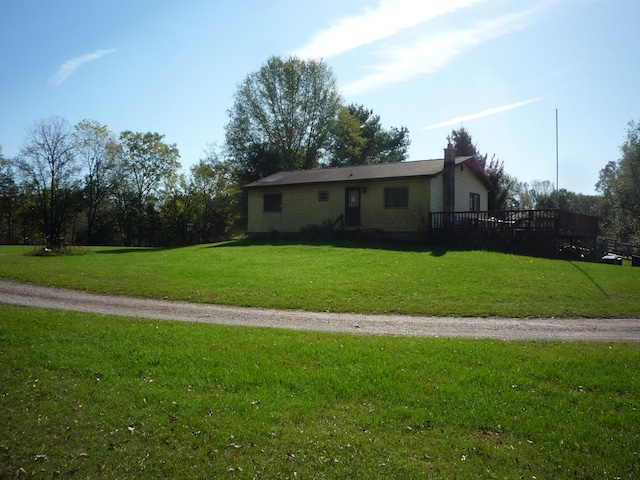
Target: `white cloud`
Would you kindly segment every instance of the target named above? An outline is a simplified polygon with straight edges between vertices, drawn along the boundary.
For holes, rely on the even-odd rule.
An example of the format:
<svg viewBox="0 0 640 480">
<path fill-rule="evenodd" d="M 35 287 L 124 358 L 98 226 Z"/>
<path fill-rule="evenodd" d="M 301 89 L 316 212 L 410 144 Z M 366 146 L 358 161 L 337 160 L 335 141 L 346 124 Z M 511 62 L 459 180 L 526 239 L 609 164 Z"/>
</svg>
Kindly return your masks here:
<svg viewBox="0 0 640 480">
<path fill-rule="evenodd" d="M 485 0 L 455 0 L 439 1 L 417 0 L 382 0 L 376 9 L 367 8 L 362 15 L 345 18 L 340 20 L 326 30 L 320 32 L 307 44 L 295 51 L 294 55 L 304 58 L 328 58 L 339 54 L 392 36 L 405 29 L 410 28 L 437 17 L 478 3 Z"/>
<path fill-rule="evenodd" d="M 476 113 L 459 116 L 443 122 L 431 125 L 422 129 L 423 130 L 429 130 L 456 125 L 473 120 L 497 114 L 521 107 L 539 100 L 540 99 L 531 99 L 511 104 L 492 108 Z"/>
<path fill-rule="evenodd" d="M 381 51 L 379 55 L 387 60 L 372 67 L 373 72 L 353 82 L 347 84 L 342 87 L 342 91 L 345 96 L 355 95 L 387 87 L 394 84 L 411 80 L 427 74 L 436 72 L 456 57 L 483 43 L 495 38 L 528 26 L 537 10 L 535 8 L 523 12 L 505 15 L 494 19 L 482 20 L 467 28 L 445 31 L 423 37 L 409 45 L 401 45 Z"/>
<path fill-rule="evenodd" d="M 58 86 L 65 82 L 77 69 L 86 63 L 99 59 L 108 54 L 116 52 L 116 49 L 110 49 L 106 50 L 98 50 L 89 54 L 84 55 L 70 59 L 60 66 L 57 72 L 49 78 L 48 82 L 54 86 Z"/>
</svg>

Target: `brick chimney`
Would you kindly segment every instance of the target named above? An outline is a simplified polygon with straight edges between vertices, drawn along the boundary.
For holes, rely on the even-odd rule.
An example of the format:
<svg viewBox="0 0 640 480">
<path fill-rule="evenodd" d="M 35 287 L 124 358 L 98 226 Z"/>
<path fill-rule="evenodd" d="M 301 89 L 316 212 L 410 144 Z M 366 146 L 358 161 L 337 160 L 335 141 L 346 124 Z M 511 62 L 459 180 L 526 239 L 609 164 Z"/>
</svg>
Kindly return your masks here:
<svg viewBox="0 0 640 480">
<path fill-rule="evenodd" d="M 443 212 L 455 212 L 455 168 L 456 150 L 450 142 L 444 150 L 443 188 Z"/>
</svg>

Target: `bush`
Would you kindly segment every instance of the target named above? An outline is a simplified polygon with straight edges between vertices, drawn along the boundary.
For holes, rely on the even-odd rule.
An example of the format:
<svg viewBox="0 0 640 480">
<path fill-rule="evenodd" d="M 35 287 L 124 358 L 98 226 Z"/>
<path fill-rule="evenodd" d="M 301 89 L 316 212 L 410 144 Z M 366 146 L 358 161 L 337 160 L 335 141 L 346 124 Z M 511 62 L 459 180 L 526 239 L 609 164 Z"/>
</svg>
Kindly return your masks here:
<svg viewBox="0 0 640 480">
<path fill-rule="evenodd" d="M 330 219 L 327 219 L 317 224 L 312 224 L 304 226 L 299 229 L 299 233 L 302 238 L 312 240 L 325 240 L 329 239 L 334 238 L 336 232 L 334 228 L 335 222 Z"/>
</svg>

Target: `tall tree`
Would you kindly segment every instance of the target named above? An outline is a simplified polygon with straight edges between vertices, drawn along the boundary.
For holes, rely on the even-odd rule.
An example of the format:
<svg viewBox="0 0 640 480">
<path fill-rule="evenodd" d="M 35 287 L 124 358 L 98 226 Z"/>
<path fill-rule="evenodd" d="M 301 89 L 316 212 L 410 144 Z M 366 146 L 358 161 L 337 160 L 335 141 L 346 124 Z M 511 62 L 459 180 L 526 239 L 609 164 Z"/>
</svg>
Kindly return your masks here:
<svg viewBox="0 0 640 480">
<path fill-rule="evenodd" d="M 601 204 L 602 198 L 594 195 L 586 195 L 562 189 L 556 191 L 554 185 L 549 181 L 533 180 L 531 184 L 513 179 L 514 183 L 514 208 L 527 209 L 554 209 L 559 207 L 564 210 L 589 215 L 596 216 L 600 215 Z"/>
<path fill-rule="evenodd" d="M 452 144 L 456 150 L 456 155 L 461 156 L 475 156 L 477 160 L 481 160 L 481 154 L 473 140 L 471 134 L 466 130 L 464 126 L 461 126 L 458 130 L 454 129 L 447 138 L 448 142 Z"/>
<path fill-rule="evenodd" d="M 108 198 L 113 188 L 113 171 L 117 150 L 117 142 L 114 136 L 106 126 L 92 120 L 83 120 L 75 126 L 74 139 L 76 146 L 78 158 L 82 165 L 85 174 L 84 181 L 84 205 L 87 222 L 87 241 L 91 244 L 98 243 L 102 240 L 97 234 L 100 222 L 107 222 L 105 211 Z"/>
<path fill-rule="evenodd" d="M 240 216 L 240 201 L 242 193 L 237 185 L 237 180 L 230 164 L 220 159 L 211 146 L 205 159 L 201 159 L 199 163 L 191 167 L 191 178 L 188 191 L 193 201 L 195 214 L 194 223 L 197 242 L 204 243 L 223 240 L 230 237 L 237 229 Z"/>
<path fill-rule="evenodd" d="M 14 239 L 14 222 L 16 211 L 18 189 L 15 179 L 15 175 L 9 159 L 4 157 L 2 153 L 2 147 L 0 144 L 0 242 L 11 243 Z"/>
<path fill-rule="evenodd" d="M 488 193 L 488 209 L 492 211 L 507 210 L 515 208 L 515 199 L 514 193 L 517 180 L 513 177 L 509 176 L 504 170 L 504 162 L 496 159 L 494 154 L 488 165 L 486 162 L 486 155 L 481 159 L 480 168 L 484 167 L 484 172 L 488 179 L 492 187 Z"/>
<path fill-rule="evenodd" d="M 599 173 L 599 181 L 595 184 L 596 191 L 600 193 L 601 199 L 599 212 L 599 216 L 601 220 L 604 233 L 617 239 L 617 233 L 618 227 L 617 225 L 618 219 L 616 214 L 618 210 L 617 202 L 615 192 L 615 184 L 618 171 L 618 164 L 614 161 L 609 161 L 603 169 Z"/>
<path fill-rule="evenodd" d="M 159 227 L 154 235 L 153 244 L 164 246 L 189 245 L 195 243 L 194 236 L 194 203 L 189 193 L 187 181 L 185 174 L 180 174 L 170 189 L 164 193 L 164 199 L 160 202 L 159 209 L 159 216 L 155 220 L 159 223 Z"/>
<path fill-rule="evenodd" d="M 533 208 L 538 209 L 552 209 L 557 207 L 557 198 L 554 184 L 548 180 L 540 181 L 542 180 L 534 180 L 530 186 L 530 193 L 533 200 Z"/>
<path fill-rule="evenodd" d="M 471 134 L 462 125 L 458 130 L 454 129 L 447 138 L 448 142 L 453 145 L 456 150 L 456 155 L 461 156 L 474 156 L 478 166 L 487 177 L 491 185 L 488 194 L 488 210 L 503 210 L 513 208 L 518 202 L 517 183 L 516 179 L 509 176 L 504 170 L 504 162 L 497 159 L 494 154 L 487 164 L 488 154 L 482 155 L 476 144 L 473 141 Z"/>
<path fill-rule="evenodd" d="M 165 188 L 169 187 L 176 179 L 177 172 L 180 167 L 178 149 L 175 144 L 167 144 L 163 142 L 164 135 L 150 132 L 144 133 L 125 131 L 120 134 L 119 143 L 119 164 L 115 169 L 115 182 L 117 204 L 119 208 L 121 225 L 125 232 L 128 244 L 134 241 L 140 246 L 143 242 L 144 230 L 149 227 L 149 221 L 153 218 L 155 204 Z"/>
<path fill-rule="evenodd" d="M 161 237 L 161 244 L 170 245 L 181 244 L 208 243 L 228 239 L 239 231 L 240 203 L 241 193 L 231 165 L 220 159 L 213 146 L 209 146 L 206 157 L 191 167 L 189 176 L 181 176 L 177 185 L 162 204 L 161 211 L 163 230 Z"/>
<path fill-rule="evenodd" d="M 314 60 L 302 60 L 293 56 L 285 60 L 272 56 L 259 70 L 248 75 L 238 88 L 234 98 L 234 105 L 228 112 L 230 120 L 226 127 L 226 144 L 228 152 L 242 177 L 240 181 L 250 181 L 279 170 L 290 170 L 316 167 L 327 146 L 330 128 L 338 113 L 341 100 L 332 71 L 325 62 Z M 268 169 L 262 166 L 263 154 L 267 157 Z"/>
<path fill-rule="evenodd" d="M 338 116 L 332 127 L 332 140 L 330 149 L 331 157 L 329 162 L 330 166 L 354 165 L 359 164 L 366 147 L 366 140 L 362 135 L 361 131 L 362 123 L 358 117 L 352 114 L 347 107 L 341 106 L 339 110 Z"/>
<path fill-rule="evenodd" d="M 547 180 L 535 180 L 530 183 L 523 182 L 519 182 L 514 178 L 512 178 L 514 195 L 513 200 L 514 208 L 527 209 L 555 209 L 559 206 L 561 209 L 577 213 L 596 216 L 601 216 L 602 198 L 597 196 L 584 195 L 563 189 L 556 191 L 553 183 Z"/>
<path fill-rule="evenodd" d="M 561 188 L 557 193 L 557 202 L 561 209 L 582 214 L 596 216 L 600 216 L 601 200 L 603 199 L 599 196 L 593 195 L 587 195 L 571 191 Z"/>
<path fill-rule="evenodd" d="M 596 189 L 603 195 L 603 201 L 608 211 L 607 233 L 620 240 L 640 243 L 640 123 L 631 120 L 628 125 L 626 141 L 620 146 L 621 156 L 617 162 L 610 162 L 601 170 L 599 181 L 596 185 Z"/>
<path fill-rule="evenodd" d="M 80 169 L 76 158 L 75 145 L 73 138 L 73 132 L 68 122 L 63 117 L 53 116 L 37 123 L 28 130 L 17 163 L 18 168 L 24 180 L 30 187 L 38 198 L 41 230 L 47 244 L 51 248 L 60 246 L 68 224 L 77 210 L 78 204 L 73 197 L 78 194 Z"/>
<path fill-rule="evenodd" d="M 331 157 L 329 162 L 331 166 L 353 165 L 405 161 L 410 143 L 407 127 L 384 129 L 381 124 L 379 116 L 360 105 L 352 104 L 346 107 L 342 106 L 337 119 L 332 129 L 332 143 L 330 149 Z"/>
</svg>

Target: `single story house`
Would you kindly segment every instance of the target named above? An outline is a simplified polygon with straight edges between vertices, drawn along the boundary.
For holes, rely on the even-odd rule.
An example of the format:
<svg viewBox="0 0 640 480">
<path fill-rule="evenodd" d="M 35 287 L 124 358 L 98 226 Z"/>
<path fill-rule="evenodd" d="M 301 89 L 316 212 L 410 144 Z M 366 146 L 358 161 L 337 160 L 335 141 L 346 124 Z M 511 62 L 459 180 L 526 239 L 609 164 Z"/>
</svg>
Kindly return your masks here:
<svg viewBox="0 0 640 480">
<path fill-rule="evenodd" d="M 487 210 L 489 181 L 473 156 L 457 156 L 454 148 L 450 145 L 444 149 L 444 158 L 440 159 L 279 172 L 243 186 L 248 196 L 248 233 L 253 235 L 273 232 L 288 233 L 299 232 L 302 228 L 327 222 L 334 223 L 347 231 L 360 229 L 383 232 L 392 236 L 411 236 L 424 230 L 430 212 L 478 211 Z"/>
</svg>

